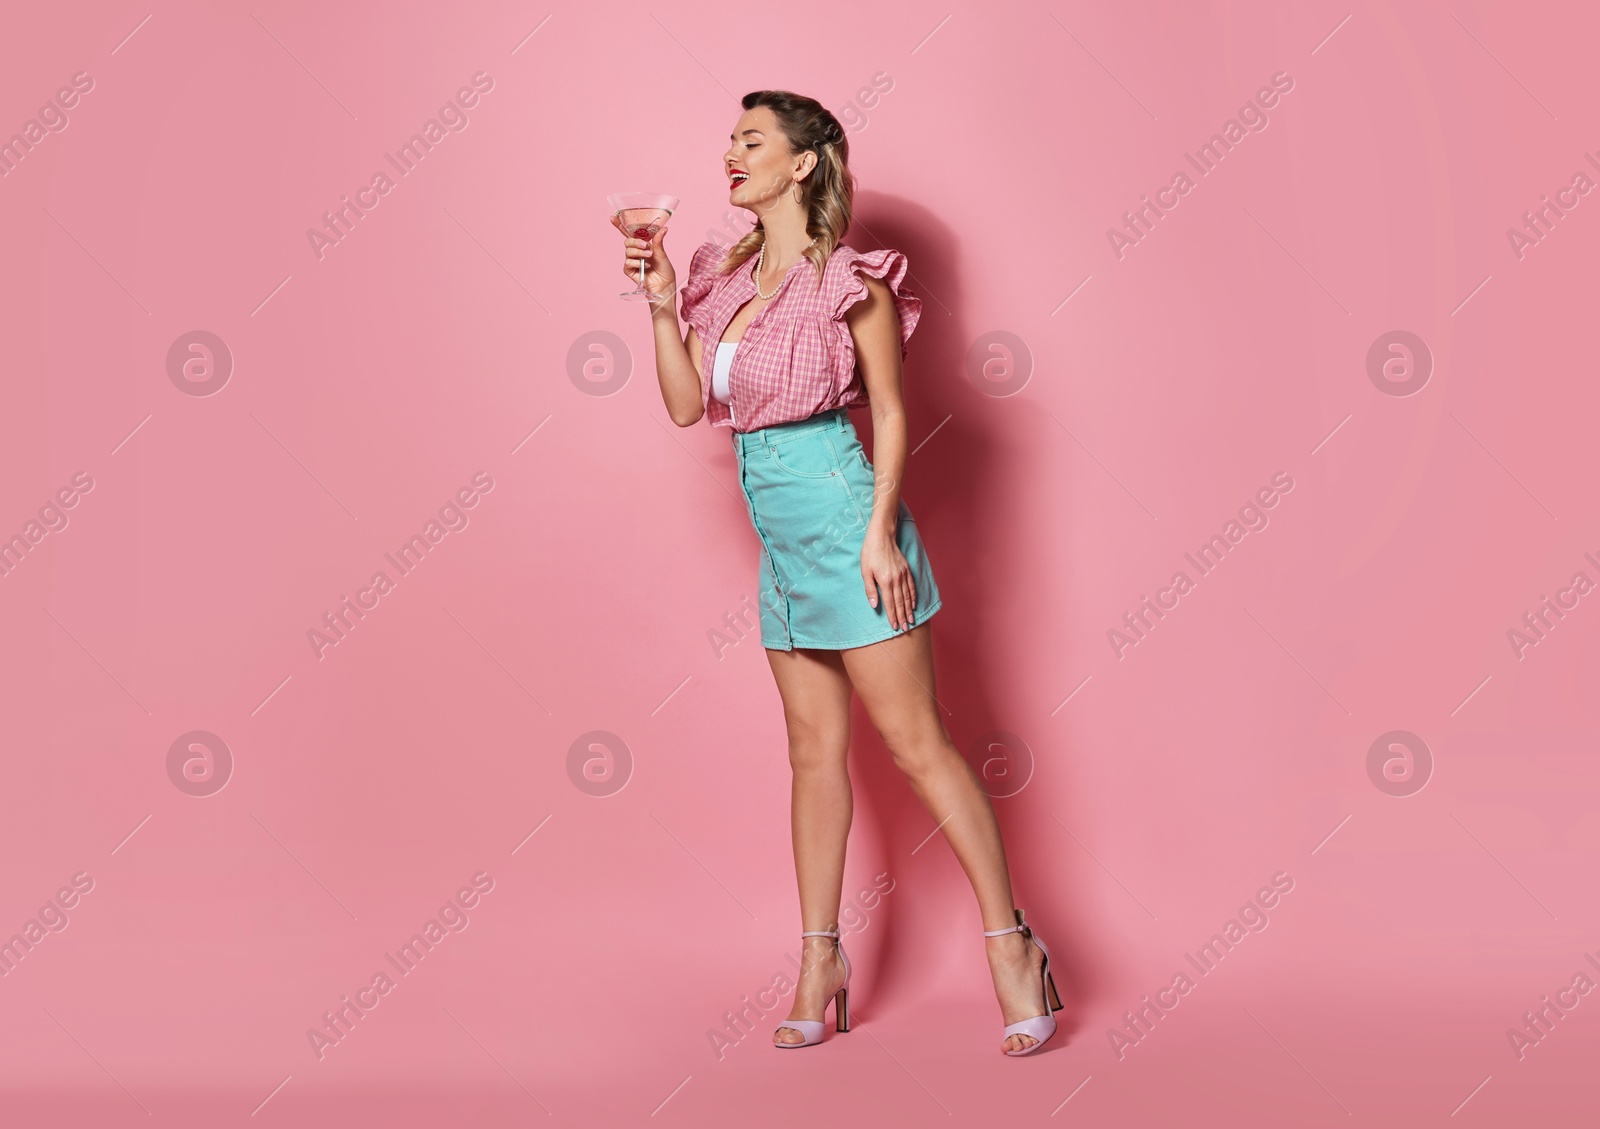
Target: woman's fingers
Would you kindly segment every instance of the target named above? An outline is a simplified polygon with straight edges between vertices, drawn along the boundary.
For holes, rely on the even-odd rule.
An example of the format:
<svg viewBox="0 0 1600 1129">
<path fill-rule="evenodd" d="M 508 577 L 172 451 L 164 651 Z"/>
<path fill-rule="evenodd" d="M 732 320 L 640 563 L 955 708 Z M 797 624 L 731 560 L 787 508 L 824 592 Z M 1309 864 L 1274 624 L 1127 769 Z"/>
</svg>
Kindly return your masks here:
<svg viewBox="0 0 1600 1129">
<path fill-rule="evenodd" d="M 625 239 L 625 254 L 624 271 L 632 276 L 637 281 L 641 266 L 658 276 L 662 282 L 662 293 L 670 290 L 675 279 L 663 249 L 659 245 L 659 234 L 653 242 L 630 236 Z"/>
<path fill-rule="evenodd" d="M 912 604 L 911 581 L 909 568 L 898 569 L 883 577 L 880 583 L 880 587 L 884 594 L 885 610 L 890 623 L 894 630 L 901 631 L 909 624 Z"/>
<path fill-rule="evenodd" d="M 897 632 L 908 628 L 914 615 L 916 599 L 915 584 L 908 564 L 903 563 L 897 567 L 883 568 L 863 567 L 863 577 L 866 597 L 869 605 L 876 609 L 881 606 L 892 628 Z"/>
</svg>

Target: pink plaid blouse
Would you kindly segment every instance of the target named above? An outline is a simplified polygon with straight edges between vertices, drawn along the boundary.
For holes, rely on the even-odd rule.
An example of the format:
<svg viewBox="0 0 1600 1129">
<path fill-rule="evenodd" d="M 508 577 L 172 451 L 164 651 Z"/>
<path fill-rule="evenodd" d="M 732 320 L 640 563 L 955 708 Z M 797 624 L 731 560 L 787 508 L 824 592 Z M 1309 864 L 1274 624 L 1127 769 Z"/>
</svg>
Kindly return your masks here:
<svg viewBox="0 0 1600 1129">
<path fill-rule="evenodd" d="M 869 405 L 867 390 L 856 370 L 855 346 L 844 312 L 868 296 L 863 274 L 888 281 L 899 317 L 903 361 L 922 308 L 921 299 L 902 284 L 909 267 L 906 255 L 892 248 L 863 253 L 841 243 L 827 261 L 819 291 L 812 261 L 804 256 L 791 267 L 781 290 L 743 331 L 729 377 L 731 405 L 711 396 L 716 347 L 738 310 L 757 293 L 753 277 L 753 257 L 729 274 L 714 273 L 727 248 L 708 241 L 695 250 L 681 293 L 681 314 L 697 334 L 702 351 L 702 404 L 710 425 L 747 432 L 780 423 L 802 420 L 820 411 Z"/>
</svg>

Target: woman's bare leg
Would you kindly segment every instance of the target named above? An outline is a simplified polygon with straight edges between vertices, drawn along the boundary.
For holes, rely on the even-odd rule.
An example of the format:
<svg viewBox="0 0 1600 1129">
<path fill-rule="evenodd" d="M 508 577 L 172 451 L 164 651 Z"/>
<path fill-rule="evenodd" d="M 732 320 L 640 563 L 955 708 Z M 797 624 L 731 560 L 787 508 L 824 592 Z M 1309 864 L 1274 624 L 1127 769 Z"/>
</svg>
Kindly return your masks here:
<svg viewBox="0 0 1600 1129">
<path fill-rule="evenodd" d="M 784 704 L 792 776 L 791 829 L 803 931 L 836 929 L 841 899 L 847 837 L 854 810 L 847 764 L 850 730 L 851 685 L 838 652 L 797 648 L 791 651 L 765 650 Z M 802 967 L 789 1020 L 820 1020 L 845 974 L 832 938 L 810 937 L 803 939 Z M 774 1042 L 802 1043 L 801 1032 L 783 1026 L 774 1033 Z"/>
<path fill-rule="evenodd" d="M 1009 928 L 1016 922 L 1005 852 L 994 810 L 975 773 L 958 751 L 943 723 L 936 698 L 930 620 L 890 640 L 841 652 L 851 683 L 900 768 L 948 841 L 975 891 L 985 931 Z M 984 940 L 1004 1024 L 1047 1012 L 1040 980 L 1044 952 L 1017 932 Z M 1002 1042 L 1002 1050 L 1023 1049 L 1035 1041 L 1031 1036 L 1013 1035 Z"/>
</svg>

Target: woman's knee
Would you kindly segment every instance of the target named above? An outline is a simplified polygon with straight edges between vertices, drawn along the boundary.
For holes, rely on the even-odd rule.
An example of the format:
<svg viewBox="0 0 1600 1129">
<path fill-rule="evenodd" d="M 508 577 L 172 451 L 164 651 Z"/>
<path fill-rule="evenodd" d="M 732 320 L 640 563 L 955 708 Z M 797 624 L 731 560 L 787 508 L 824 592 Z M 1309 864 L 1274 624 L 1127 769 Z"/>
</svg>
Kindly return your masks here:
<svg viewBox="0 0 1600 1129">
<path fill-rule="evenodd" d="M 946 769 L 953 758 L 960 759 L 942 725 L 934 726 L 916 726 L 879 730 L 897 768 L 913 779 Z"/>
<path fill-rule="evenodd" d="M 849 734 L 847 729 L 790 724 L 788 742 L 791 768 L 796 772 L 844 770 L 848 757 Z"/>
</svg>

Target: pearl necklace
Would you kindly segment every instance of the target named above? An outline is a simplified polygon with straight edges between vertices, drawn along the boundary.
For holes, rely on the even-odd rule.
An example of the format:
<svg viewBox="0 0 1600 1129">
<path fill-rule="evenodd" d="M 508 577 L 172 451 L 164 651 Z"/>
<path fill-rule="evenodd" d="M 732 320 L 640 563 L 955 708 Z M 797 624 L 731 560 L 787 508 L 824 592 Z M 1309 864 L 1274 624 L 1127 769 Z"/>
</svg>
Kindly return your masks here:
<svg viewBox="0 0 1600 1129">
<path fill-rule="evenodd" d="M 752 277 L 759 297 L 766 301 L 776 296 L 786 282 L 788 275 L 787 271 L 771 295 L 763 294 L 760 287 L 759 278 L 762 266 L 764 262 L 765 241 L 763 240 Z M 816 241 L 815 236 L 807 246 L 814 245 Z"/>
</svg>

